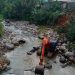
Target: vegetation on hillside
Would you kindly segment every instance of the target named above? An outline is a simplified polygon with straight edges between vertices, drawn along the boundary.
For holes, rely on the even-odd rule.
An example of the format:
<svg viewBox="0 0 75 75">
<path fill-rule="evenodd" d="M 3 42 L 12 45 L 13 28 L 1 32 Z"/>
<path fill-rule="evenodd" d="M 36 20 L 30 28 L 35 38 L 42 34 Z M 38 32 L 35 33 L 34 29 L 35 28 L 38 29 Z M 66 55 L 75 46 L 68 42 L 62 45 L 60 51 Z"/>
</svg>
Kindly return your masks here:
<svg viewBox="0 0 75 75">
<path fill-rule="evenodd" d="M 67 36 L 70 41 L 74 41 L 75 39 L 75 22 L 71 22 L 67 30 Z"/>
<path fill-rule="evenodd" d="M 5 18 L 19 20 L 25 20 L 32 21 L 38 24 L 53 24 L 54 22 L 60 14 L 61 12 L 60 2 L 56 1 L 51 3 L 49 2 L 44 2 L 44 0 L 0 0 L 0 2 L 1 10 L 0 10 L 2 14 L 3 14 Z"/>
<path fill-rule="evenodd" d="M 3 21 L 3 17 L 4 16 L 0 15 L 0 36 L 4 35 L 3 34 L 4 29 L 3 28 L 2 19 Z"/>
<path fill-rule="evenodd" d="M 23 20 L 32 21 L 30 22 L 35 23 L 41 25 L 48 25 L 52 26 L 56 25 L 57 18 L 61 15 L 63 14 L 63 10 L 61 8 L 61 3 L 56 0 L 57 1 L 51 2 L 48 0 L 50 2 L 47 2 L 43 0 L 0 0 L 0 14 L 2 14 L 3 15 L 5 19 L 10 19 L 19 20 Z M 58 31 L 59 33 L 64 32 L 65 33 L 66 31 L 68 39 L 72 41 L 75 40 L 75 24 L 74 26 L 75 22 L 71 22 L 68 28 L 66 29 L 67 28 L 62 28 L 58 29 Z M 0 34 L 2 35 L 3 30 L 2 29 L 3 27 L 0 20 Z M 0 19 L 2 19 L 1 17 Z"/>
</svg>

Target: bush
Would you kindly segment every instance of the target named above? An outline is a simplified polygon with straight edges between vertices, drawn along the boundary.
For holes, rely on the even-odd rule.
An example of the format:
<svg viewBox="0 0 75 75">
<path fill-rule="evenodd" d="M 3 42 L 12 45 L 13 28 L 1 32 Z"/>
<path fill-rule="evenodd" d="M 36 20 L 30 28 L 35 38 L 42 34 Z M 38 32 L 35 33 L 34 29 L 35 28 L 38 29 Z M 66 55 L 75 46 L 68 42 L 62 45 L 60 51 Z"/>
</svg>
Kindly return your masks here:
<svg viewBox="0 0 75 75">
<path fill-rule="evenodd" d="M 71 22 L 68 28 L 67 32 L 67 36 L 70 41 L 75 41 L 75 22 Z"/>
<path fill-rule="evenodd" d="M 33 22 L 36 22 L 37 24 L 44 25 L 55 25 L 55 22 L 57 19 L 61 14 L 62 10 L 60 8 L 61 5 L 60 4 L 58 1 L 53 2 L 49 3 L 49 6 L 46 7 L 46 5 L 45 7 L 46 3 L 41 4 L 43 5 L 39 4 L 39 8 L 37 7 L 36 7 L 33 9 L 31 17 Z"/>
<path fill-rule="evenodd" d="M 67 29 L 66 27 L 57 27 L 56 30 L 59 34 L 64 33 L 66 33 Z"/>
<path fill-rule="evenodd" d="M 0 14 L 0 22 L 2 22 L 3 18 L 3 16 L 4 15 Z"/>
<path fill-rule="evenodd" d="M 46 25 L 46 24 L 50 25 L 54 25 L 56 20 L 57 20 L 57 19 L 61 14 L 61 12 L 57 10 L 57 11 L 54 12 L 51 10 L 48 11 L 48 10 L 40 8 L 40 9 L 37 10 L 37 9 L 34 10 L 32 14 L 32 18 L 33 22 L 36 22 L 37 24 Z"/>
<path fill-rule="evenodd" d="M 75 43 L 71 43 L 73 44 L 70 44 L 70 49 L 75 51 Z"/>
<path fill-rule="evenodd" d="M 50 24 L 48 25 L 54 25 L 55 20 L 57 19 L 60 14 L 62 10 L 61 9 L 61 4 L 59 1 L 47 2 L 43 1 L 45 0 L 14 0 L 16 1 L 12 0 L 0 0 L 0 6 L 2 6 L 1 11 L 1 12 L 4 16 L 5 19 L 9 19 L 20 20 L 25 20 L 30 21 L 41 25 L 45 24 L 44 25 Z"/>
<path fill-rule="evenodd" d="M 3 28 L 3 26 L 1 22 L 0 23 L 0 36 L 2 36 L 4 31 Z"/>
<path fill-rule="evenodd" d="M 37 9 L 39 10 L 33 11 L 32 18 L 32 20 L 38 24 L 46 24 L 47 22 L 47 11 L 46 11 L 42 9 Z"/>
<path fill-rule="evenodd" d="M 3 16 L 4 15 L 0 14 L 0 36 L 2 36 L 4 31 L 3 28 L 3 24 L 1 23 L 3 20 Z"/>
</svg>

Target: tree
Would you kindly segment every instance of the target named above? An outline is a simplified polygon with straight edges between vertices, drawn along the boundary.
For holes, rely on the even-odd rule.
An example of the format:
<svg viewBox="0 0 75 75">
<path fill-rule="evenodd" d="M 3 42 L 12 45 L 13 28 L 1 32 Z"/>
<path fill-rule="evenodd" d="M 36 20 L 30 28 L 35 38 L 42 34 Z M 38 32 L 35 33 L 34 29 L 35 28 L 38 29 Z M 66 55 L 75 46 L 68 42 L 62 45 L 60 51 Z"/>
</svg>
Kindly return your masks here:
<svg viewBox="0 0 75 75">
<path fill-rule="evenodd" d="M 4 7 L 4 0 L 0 0 L 0 14 L 1 14 Z"/>
<path fill-rule="evenodd" d="M 36 0 L 5 0 L 5 6 L 3 12 L 3 13 L 5 17 L 6 18 L 20 20 L 30 20 L 30 16 L 33 8 L 34 8 L 36 4 Z"/>
<path fill-rule="evenodd" d="M 54 25 L 54 23 L 58 16 L 60 15 L 61 11 L 60 2 L 56 1 L 53 2 L 44 0 L 2 0 L 4 1 L 2 7 L 3 5 L 3 9 L 1 10 L 5 18 L 17 20 L 26 20 L 36 22 L 38 24 L 50 24 Z"/>
<path fill-rule="evenodd" d="M 37 23 L 40 24 L 47 24 L 54 25 L 55 20 L 57 19 L 60 14 L 61 16 L 61 11 L 62 13 L 60 2 L 57 1 L 53 2 L 44 2 L 40 1 L 42 2 L 40 3 L 33 9 L 32 14 L 32 20 Z"/>
</svg>

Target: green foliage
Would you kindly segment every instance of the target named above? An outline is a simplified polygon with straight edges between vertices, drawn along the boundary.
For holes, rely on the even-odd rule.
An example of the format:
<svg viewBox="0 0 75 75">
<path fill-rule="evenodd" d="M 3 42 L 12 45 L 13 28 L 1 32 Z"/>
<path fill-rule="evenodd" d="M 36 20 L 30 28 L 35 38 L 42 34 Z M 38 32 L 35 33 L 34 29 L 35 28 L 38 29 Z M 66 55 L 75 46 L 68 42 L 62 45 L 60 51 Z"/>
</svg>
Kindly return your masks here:
<svg viewBox="0 0 75 75">
<path fill-rule="evenodd" d="M 67 27 L 60 27 L 56 28 L 56 30 L 59 34 L 64 33 L 68 39 L 70 41 L 74 42 L 75 40 L 75 22 L 72 21 Z"/>
<path fill-rule="evenodd" d="M 41 9 L 37 9 L 36 11 L 35 9 L 32 15 L 32 20 L 39 24 L 46 24 L 45 21 L 46 23 L 47 17 L 47 12 L 45 10 Z"/>
<path fill-rule="evenodd" d="M 51 22 L 51 25 L 54 25 L 57 19 L 61 14 L 61 12 L 57 10 L 58 11 L 53 12 L 53 11 L 48 12 L 49 16 L 48 14 L 48 23 L 50 24 Z"/>
<path fill-rule="evenodd" d="M 59 1 L 55 1 L 52 3 L 51 10 L 54 12 L 63 10 L 61 8 L 61 5 Z"/>
<path fill-rule="evenodd" d="M 6 18 L 10 18 L 11 14 L 10 14 L 12 10 L 12 6 L 9 2 L 8 4 L 6 3 L 4 8 L 3 13 L 5 17 Z"/>
<path fill-rule="evenodd" d="M 45 24 L 54 25 L 55 22 L 59 15 L 61 15 L 60 3 L 57 1 L 51 3 L 50 2 L 49 7 L 45 8 L 44 5 L 45 7 L 45 3 L 42 3 L 38 5 L 40 7 L 35 7 L 33 11 L 32 12 L 32 20 L 39 24 Z M 42 5 L 41 6 L 41 4 L 42 4 Z"/>
<path fill-rule="evenodd" d="M 3 16 L 4 15 L 0 14 L 0 36 L 2 36 L 4 31 L 3 26 L 3 24 L 1 23 L 3 20 Z"/>
<path fill-rule="evenodd" d="M 75 22 L 71 22 L 69 27 L 68 28 L 67 32 L 67 36 L 70 41 L 75 41 Z"/>
<path fill-rule="evenodd" d="M 67 31 L 67 27 L 57 27 L 56 30 L 59 34 L 64 33 L 68 32 Z"/>
<path fill-rule="evenodd" d="M 70 45 L 70 49 L 73 50 L 75 50 L 75 43 L 71 43 Z"/>
<path fill-rule="evenodd" d="M 0 22 L 2 22 L 3 18 L 3 16 L 4 15 L 0 14 Z"/>
<path fill-rule="evenodd" d="M 4 31 L 3 28 L 3 26 L 1 22 L 0 23 L 0 36 L 2 36 Z"/>
<path fill-rule="evenodd" d="M 3 17 L 7 19 L 22 20 L 28 20 L 34 22 L 38 24 L 43 24 L 41 25 L 46 24 L 44 25 L 48 24 L 52 25 L 50 24 L 54 25 L 54 23 L 58 16 L 60 15 L 61 11 L 60 2 L 56 1 L 52 2 L 48 2 L 44 0 L 0 0 L 1 4 L 0 2 L 1 10 L 0 9 L 1 13 L 5 16 Z"/>
<path fill-rule="evenodd" d="M 4 6 L 4 0 L 0 0 L 0 15 L 2 13 Z"/>
<path fill-rule="evenodd" d="M 22 20 L 29 20 L 30 18 L 31 12 L 32 10 L 35 5 L 34 3 L 37 3 L 35 1 L 37 0 L 5 0 L 4 3 L 5 6 L 4 7 L 2 12 L 5 18 L 11 19 Z"/>
</svg>

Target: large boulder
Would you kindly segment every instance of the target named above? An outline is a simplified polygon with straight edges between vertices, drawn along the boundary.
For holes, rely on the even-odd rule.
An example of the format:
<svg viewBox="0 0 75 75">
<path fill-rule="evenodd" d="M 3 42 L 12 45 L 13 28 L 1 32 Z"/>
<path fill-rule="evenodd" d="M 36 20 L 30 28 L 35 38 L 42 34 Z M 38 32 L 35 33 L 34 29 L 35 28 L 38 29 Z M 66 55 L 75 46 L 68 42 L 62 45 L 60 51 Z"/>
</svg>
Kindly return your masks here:
<svg viewBox="0 0 75 75">
<path fill-rule="evenodd" d="M 33 49 L 27 52 L 28 55 L 32 55 L 34 52 L 39 50 L 39 47 L 33 47 Z"/>
<path fill-rule="evenodd" d="M 50 64 L 46 64 L 44 67 L 48 69 L 52 69 L 52 65 Z"/>
<path fill-rule="evenodd" d="M 70 58 L 69 56 L 69 60 L 70 62 L 75 64 L 75 57 L 71 56 Z"/>
<path fill-rule="evenodd" d="M 18 46 L 20 44 L 24 44 L 26 41 L 26 39 L 22 37 L 15 37 L 12 39 L 12 43 L 16 46 Z"/>
<path fill-rule="evenodd" d="M 65 55 L 65 57 L 70 58 L 68 57 L 74 56 L 74 53 L 72 52 L 66 52 Z"/>
<path fill-rule="evenodd" d="M 37 37 L 40 39 L 43 39 L 44 35 L 45 34 L 41 34 Z"/>
<path fill-rule="evenodd" d="M 61 63 L 66 63 L 67 59 L 66 61 L 65 57 L 61 56 L 59 60 Z"/>
<path fill-rule="evenodd" d="M 13 45 L 14 43 L 14 46 L 19 46 L 19 44 L 17 40 L 13 39 L 12 42 Z"/>
<path fill-rule="evenodd" d="M 9 43 L 7 43 L 5 44 L 5 48 L 7 48 L 9 50 L 13 50 L 14 49 L 14 45 Z"/>
</svg>

